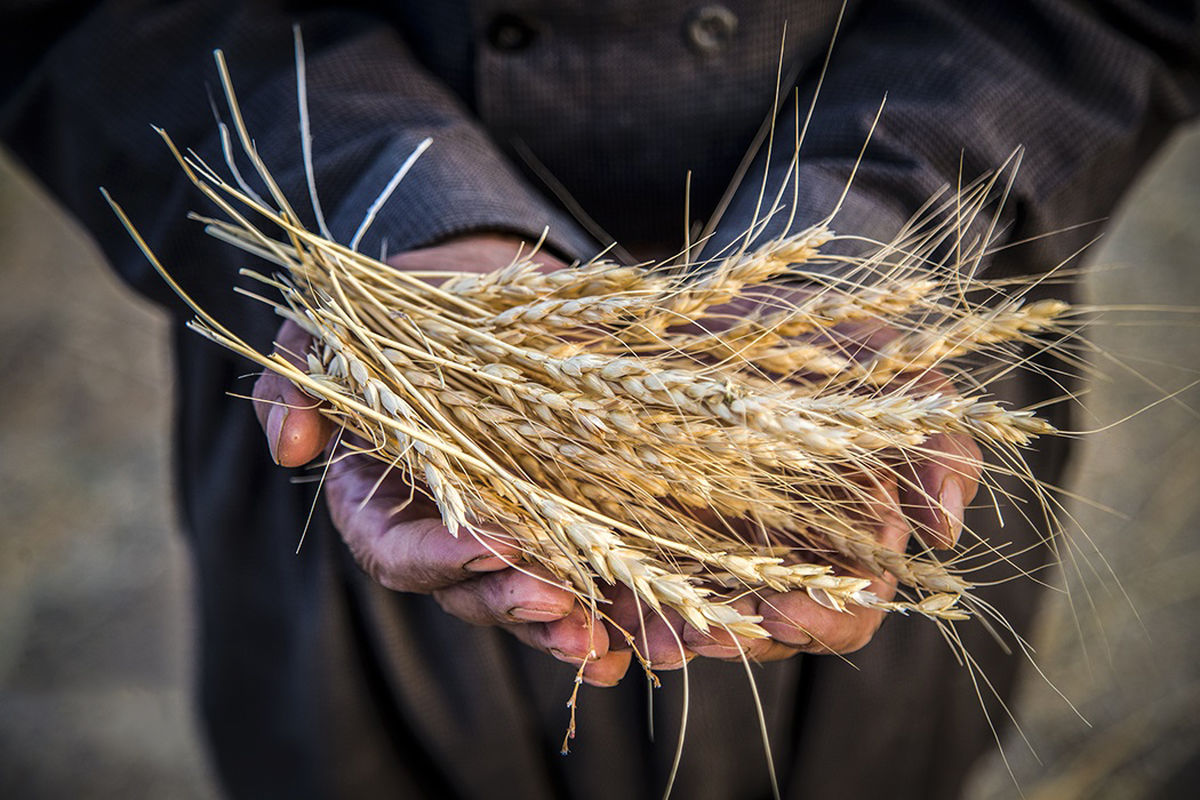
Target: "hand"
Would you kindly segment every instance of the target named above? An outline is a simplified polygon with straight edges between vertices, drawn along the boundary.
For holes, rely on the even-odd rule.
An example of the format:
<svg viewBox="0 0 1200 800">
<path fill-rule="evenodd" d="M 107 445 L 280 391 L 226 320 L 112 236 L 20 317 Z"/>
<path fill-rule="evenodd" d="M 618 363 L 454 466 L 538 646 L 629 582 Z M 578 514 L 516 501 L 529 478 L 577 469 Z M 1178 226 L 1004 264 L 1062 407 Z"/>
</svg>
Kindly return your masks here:
<svg viewBox="0 0 1200 800">
<path fill-rule="evenodd" d="M 625 674 L 632 654 L 628 651 L 610 651 L 608 630 L 542 569 L 522 563 L 517 569 L 518 550 L 501 531 L 487 537 L 452 536 L 442 523 L 436 508 L 418 495 L 406 506 L 412 488 L 395 473 L 379 482 L 386 465 L 363 455 L 340 456 L 330 467 L 323 490 L 334 523 L 365 573 L 392 590 L 431 594 L 448 613 L 475 625 L 499 625 L 527 644 L 574 665 L 588 659 L 582 675 L 588 684 L 614 686 Z M 274 460 L 285 467 L 301 466 L 326 452 L 335 426 L 320 413 L 319 403 L 270 371 L 259 378 L 254 387 L 255 408 Z M 520 241 L 500 236 L 474 236 L 395 256 L 388 263 L 403 270 L 490 271 L 510 263 Z M 277 351 L 301 364 L 310 344 L 309 335 L 290 321 L 282 326 L 276 339 Z M 564 265 L 544 253 L 537 259 L 553 269 Z"/>
</svg>

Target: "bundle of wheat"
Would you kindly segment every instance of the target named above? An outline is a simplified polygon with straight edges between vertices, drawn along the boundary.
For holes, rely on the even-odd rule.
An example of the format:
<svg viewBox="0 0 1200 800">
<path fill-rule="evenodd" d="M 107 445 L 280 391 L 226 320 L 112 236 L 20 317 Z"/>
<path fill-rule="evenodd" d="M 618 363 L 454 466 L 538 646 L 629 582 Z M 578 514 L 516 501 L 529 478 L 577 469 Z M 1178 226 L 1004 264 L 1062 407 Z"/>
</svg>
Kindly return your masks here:
<svg viewBox="0 0 1200 800">
<path fill-rule="evenodd" d="M 702 631 L 714 625 L 747 636 L 766 636 L 757 619 L 734 611 L 727 598 L 744 591 L 801 589 L 830 609 L 862 606 L 952 620 L 966 617 L 961 601 L 972 587 L 948 559 L 898 553 L 864 535 L 879 503 L 877 474 L 902 484 L 901 467 L 925 457 L 924 442 L 941 433 L 969 434 L 986 448 L 1011 453 L 1052 428 L 1028 411 L 1010 410 L 987 398 L 983 383 L 949 360 L 980 353 L 1008 365 L 1012 346 L 1063 330 L 1069 307 L 1054 300 L 1023 304 L 1021 291 L 970 276 L 986 242 L 936 262 L 929 255 L 982 210 L 994 183 L 981 182 L 955 197 L 956 221 L 924 227 L 862 256 L 821 256 L 834 235 L 827 222 L 763 242 L 749 234 L 740 247 L 699 265 L 682 261 L 633 267 L 603 259 L 551 272 L 538 271 L 532 251 L 492 274 L 407 274 L 304 229 L 254 151 L 235 113 L 246 151 L 279 207 L 271 208 L 246 186 L 229 184 L 195 155 L 185 156 L 162 134 L 189 178 L 228 215 L 228 220 L 205 219 L 209 232 L 283 269 L 276 276 L 243 271 L 280 294 L 270 305 L 313 337 L 302 368 L 282 355 L 257 352 L 198 307 L 194 330 L 288 378 L 326 405 L 326 413 L 368 453 L 426 489 L 452 532 L 500 526 L 519 537 L 528 559 L 544 566 L 594 606 L 603 595 L 597 582 L 625 584 L 653 609 L 673 608 Z M 867 590 L 869 574 L 898 577 L 905 597 L 885 602 Z M 943 374 L 965 376 L 973 387 L 964 395 L 947 389 Z M 285 236 L 274 240 L 251 221 L 260 216 Z"/>
<path fill-rule="evenodd" d="M 191 181 L 227 216 L 201 219 L 210 233 L 276 266 L 276 274 L 242 271 L 278 295 L 261 299 L 312 336 L 304 353 L 261 353 L 192 302 L 162 267 L 115 202 L 114 208 L 156 268 L 197 313 L 192 329 L 288 379 L 317 400 L 342 432 L 341 446 L 371 456 L 427 493 L 457 536 L 504 528 L 519 541 L 524 561 L 544 567 L 603 619 L 606 586 L 623 584 L 654 614 L 672 608 L 693 626 L 752 638 L 768 636 L 759 618 L 732 605 L 735 598 L 764 591 L 802 591 L 827 609 L 865 608 L 924 615 L 940 625 L 967 618 L 974 608 L 968 564 L 991 546 L 964 545 L 947 557 L 933 554 L 929 531 L 912 530 L 917 547 L 899 553 L 868 534 L 888 511 L 881 486 L 913 487 L 909 465 L 929 458 L 931 437 L 965 433 L 998 459 L 977 465 L 984 478 L 1017 475 L 1042 492 L 1022 464 L 1020 449 L 1053 428 L 1030 411 L 1007 408 L 987 396 L 988 377 L 1023 361 L 1022 347 L 1048 348 L 1070 335 L 1074 310 L 1057 301 L 1023 302 L 1030 283 L 987 282 L 974 274 L 990 243 L 987 234 L 967 245 L 962 232 L 983 215 L 999 184 L 996 176 L 968 186 L 945 202 L 954 213 L 928 216 L 859 256 L 829 255 L 832 220 L 767 239 L 761 226 L 784 206 L 782 191 L 741 241 L 714 258 L 632 266 L 601 258 L 555 271 L 538 269 L 535 247 L 493 273 L 406 273 L 356 251 L 377 209 L 430 142 L 423 142 L 372 208 L 350 247 L 306 230 L 254 151 L 220 54 L 217 58 L 238 135 L 276 207 L 267 204 L 244 181 L 229 157 L 233 183 L 161 134 Z M 880 576 L 900 585 L 894 599 L 871 591 Z"/>
</svg>

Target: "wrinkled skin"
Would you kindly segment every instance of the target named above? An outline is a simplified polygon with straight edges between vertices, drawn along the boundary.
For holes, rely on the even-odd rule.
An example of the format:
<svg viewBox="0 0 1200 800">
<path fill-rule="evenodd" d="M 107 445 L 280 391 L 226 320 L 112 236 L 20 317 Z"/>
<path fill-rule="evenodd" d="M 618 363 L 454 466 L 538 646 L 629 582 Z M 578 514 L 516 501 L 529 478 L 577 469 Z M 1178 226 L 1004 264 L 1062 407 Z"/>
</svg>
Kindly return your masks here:
<svg viewBox="0 0 1200 800">
<path fill-rule="evenodd" d="M 757 662 L 790 658 L 799 652 L 847 654 L 867 645 L 883 620 L 883 612 L 859 608 L 844 614 L 816 604 L 805 592 L 768 592 L 739 598 L 732 603 L 745 614 L 761 614 L 770 639 L 739 639 L 722 630 L 700 632 L 670 610 L 662 617 L 644 611 L 627 588 L 619 586 L 609 592 L 608 621 L 598 622 L 570 592 L 556 585 L 542 568 L 525 564 L 515 567 L 518 548 L 500 531 L 481 539 L 452 536 L 442 523 L 435 507 L 420 496 L 399 511 L 411 490 L 395 473 L 384 479 L 377 492 L 363 503 L 385 466 L 365 456 L 353 455 L 334 461 L 323 490 L 333 521 L 364 571 L 385 587 L 399 591 L 431 594 L 448 613 L 476 625 L 499 625 L 525 643 L 570 664 L 586 663 L 582 677 L 591 685 L 610 686 L 620 681 L 630 666 L 632 651 L 620 628 L 635 636 L 638 650 L 656 669 L 676 669 L 692 658 L 739 659 L 741 650 Z M 922 532 L 922 542 L 933 547 L 951 547 L 960 535 L 963 510 L 976 493 L 980 452 L 965 436 L 939 435 L 927 441 L 928 459 L 907 469 L 902 481 L 868 478 L 878 504 L 870 532 L 879 543 L 902 553 L 913 528 Z M 285 467 L 300 467 L 324 453 L 336 431 L 315 402 L 284 379 L 268 371 L 254 386 L 255 409 L 274 460 Z M 393 257 L 389 263 L 404 270 L 490 271 L 508 264 L 520 242 L 496 235 L 471 236 Z M 309 345 L 308 335 L 290 321 L 281 327 L 276 340 L 279 352 L 304 355 Z M 895 578 L 876 578 L 869 590 L 886 600 L 895 595 Z M 543 253 L 539 260 L 551 270 L 564 264 Z"/>
</svg>

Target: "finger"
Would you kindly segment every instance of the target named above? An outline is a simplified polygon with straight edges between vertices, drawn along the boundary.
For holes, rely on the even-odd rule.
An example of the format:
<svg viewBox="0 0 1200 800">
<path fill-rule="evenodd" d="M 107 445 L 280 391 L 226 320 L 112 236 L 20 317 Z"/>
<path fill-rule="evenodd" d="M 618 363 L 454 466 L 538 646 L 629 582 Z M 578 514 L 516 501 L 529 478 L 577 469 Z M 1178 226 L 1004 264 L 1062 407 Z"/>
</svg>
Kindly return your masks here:
<svg viewBox="0 0 1200 800">
<path fill-rule="evenodd" d="M 738 636 L 716 626 L 711 626 L 707 632 L 698 629 L 689 624 L 683 627 L 682 632 L 683 641 L 688 650 L 701 657 L 725 660 L 741 660 L 743 652 L 747 658 L 755 661 L 774 660 L 767 657 L 776 644 L 769 638 L 750 638 Z M 753 596 L 748 595 L 731 600 L 729 605 L 746 616 L 757 614 L 757 602 Z M 795 654 L 796 650 L 791 650 L 791 654 Z"/>
<path fill-rule="evenodd" d="M 764 644 L 755 650 L 753 657 L 748 653 L 746 657 L 757 663 L 765 663 L 784 660 L 792 658 L 801 653 L 799 649 L 770 638 L 753 640 Z M 740 655 L 736 660 L 741 660 Z M 726 659 L 731 661 L 736 659 Z"/>
<path fill-rule="evenodd" d="M 615 652 L 610 650 L 607 654 L 589 662 L 583 669 L 583 680 L 590 685 L 600 687 L 609 687 L 616 686 L 628 671 L 632 658 L 632 650 L 627 650 Z"/>
<path fill-rule="evenodd" d="M 463 581 L 482 573 L 507 569 L 520 553 L 513 540 L 498 531 L 461 532 L 457 537 L 450 534 L 430 504 L 423 502 L 408 503 L 408 487 L 397 478 L 379 479 L 383 466 L 365 456 L 351 456 L 336 460 L 331 464 L 325 484 L 326 500 L 334 523 L 362 569 L 377 582 L 393 590 L 426 593 Z"/>
<path fill-rule="evenodd" d="M 365 536 L 343 535 L 357 561 L 369 576 L 385 587 L 397 591 L 429 593 L 469 579 L 480 573 L 502 570 L 514 563 L 515 555 L 504 556 L 504 550 L 514 550 L 506 541 L 483 533 L 473 534 L 465 532 L 456 537 L 450 534 L 438 517 L 401 521 L 379 531 L 366 532 Z"/>
<path fill-rule="evenodd" d="M 680 668 L 696 654 L 683 643 L 684 619 L 676 612 L 667 608 L 657 612 L 626 587 L 620 586 L 613 592 L 611 602 L 606 611 L 614 623 L 633 639 L 633 645 L 644 660 L 655 670 L 671 670 Z"/>
<path fill-rule="evenodd" d="M 586 661 L 602 659 L 608 654 L 609 639 L 605 626 L 577 602 L 569 614 L 562 619 L 546 623 L 534 623 L 507 625 L 506 629 L 520 640 L 534 648 L 545 651 L 563 662 L 579 665 Z"/>
<path fill-rule="evenodd" d="M 528 572 L 512 568 L 474 578 L 434 592 L 434 597 L 447 612 L 472 624 L 483 625 L 531 622 L 550 622 L 567 617 L 575 605 L 577 599 L 571 592 L 561 587 L 543 570 L 528 567 Z"/>
<path fill-rule="evenodd" d="M 806 591 L 798 590 L 784 593 L 764 593 L 758 601 L 758 612 L 763 618 L 762 624 L 776 642 L 810 653 L 851 653 L 866 645 L 881 625 L 884 617 L 884 611 L 854 606 L 841 610 L 818 602 Z M 895 552 L 903 552 L 908 542 L 909 525 L 899 512 L 894 484 L 877 481 L 867 488 L 864 498 L 867 504 L 864 516 L 875 522 L 870 528 L 873 537 L 879 545 Z M 867 591 L 886 601 L 895 596 L 897 577 L 890 574 L 873 577 Z"/>
<path fill-rule="evenodd" d="M 812 653 L 852 653 L 868 643 L 882 622 L 883 611 L 855 607 L 844 611 L 827 608 L 817 603 L 801 590 L 762 597 L 759 603 L 759 612 L 763 618 L 762 626 L 768 631 L 775 642 L 795 650 Z"/>
<path fill-rule="evenodd" d="M 955 545 L 961 533 L 965 508 L 977 492 L 981 469 L 982 453 L 971 437 L 963 435 L 939 434 L 931 437 L 924 445 L 930 453 L 920 461 L 907 465 L 899 471 L 901 478 L 900 503 L 922 540 L 931 546 L 947 548 Z"/>
<path fill-rule="evenodd" d="M 683 668 L 689 660 L 695 657 L 695 653 L 683 644 L 684 619 L 676 612 L 665 608 L 661 614 L 657 613 L 648 618 L 644 630 L 644 639 L 639 640 L 642 652 L 653 670 L 673 670 Z"/>
<path fill-rule="evenodd" d="M 333 431 L 333 425 L 320 411 L 321 403 L 303 392 L 286 379 L 270 370 L 259 376 L 252 391 L 255 413 L 266 435 L 268 447 L 274 461 L 283 466 L 300 466 L 317 457 L 325 447 Z M 304 357 L 312 338 L 296 324 L 288 320 L 281 327 L 276 338 L 275 351 L 299 366 L 304 366 Z"/>
<path fill-rule="evenodd" d="M 609 687 L 617 685 L 628 671 L 632 654 L 630 650 L 614 651 L 607 649 L 609 641 L 605 627 L 577 605 L 572 614 L 558 623 L 540 624 L 509 625 L 506 629 L 528 645 L 545 651 L 564 662 L 577 665 L 584 663 L 582 675 L 584 682 L 597 687 Z M 605 634 L 593 637 L 592 626 Z"/>
</svg>

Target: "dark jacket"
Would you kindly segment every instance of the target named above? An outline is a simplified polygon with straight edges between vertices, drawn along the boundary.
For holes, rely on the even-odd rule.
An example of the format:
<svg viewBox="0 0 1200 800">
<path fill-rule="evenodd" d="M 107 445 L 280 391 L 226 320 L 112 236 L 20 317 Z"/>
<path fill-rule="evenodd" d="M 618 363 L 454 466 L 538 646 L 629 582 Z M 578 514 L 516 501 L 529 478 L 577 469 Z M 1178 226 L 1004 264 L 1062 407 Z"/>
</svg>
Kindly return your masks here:
<svg viewBox="0 0 1200 800">
<path fill-rule="evenodd" d="M 598 245 L 565 214 L 514 154 L 526 147 L 603 229 L 638 254 L 669 253 L 682 239 L 685 173 L 693 171 L 693 215 L 709 214 L 772 105 L 779 63 L 807 109 L 840 2 L 533 0 L 316 4 L 195 2 L 7 3 L 0 38 L 0 137 L 95 235 L 113 265 L 134 288 L 186 317 L 119 227 L 95 189 L 104 184 L 126 208 L 166 264 L 201 303 L 259 345 L 267 345 L 278 321 L 230 291 L 243 258 L 183 222 L 187 210 L 210 211 L 186 184 L 148 125 L 157 124 L 216 164 L 220 159 L 209 95 L 218 89 L 209 51 L 224 48 L 256 146 L 289 196 L 304 200 L 290 25 L 298 20 L 305 34 L 318 189 L 335 234 L 345 240 L 401 160 L 426 135 L 435 143 L 381 214 L 362 249 L 400 251 L 466 232 L 500 230 L 535 236 L 550 224 L 551 246 L 565 256 L 588 256 Z M 633 673 L 618 689 L 583 692 L 575 754 L 557 756 L 573 671 L 491 630 L 470 628 L 446 616 L 427 598 L 388 594 L 361 577 L 323 515 L 298 556 L 292 554 L 313 493 L 270 462 L 250 406 L 225 392 L 248 393 L 247 366 L 176 326 L 177 485 L 195 562 L 200 629 L 200 698 L 220 777 L 232 795 L 249 798 L 327 796 L 653 797 L 663 787 L 681 711 L 678 674 L 653 694 L 658 743 L 646 743 L 647 690 Z M 1015 240 L 1102 218 L 1174 124 L 1196 112 L 1199 39 L 1196 8 L 1186 3 L 884 0 L 850 3 L 804 149 L 799 219 L 822 217 L 839 194 L 883 96 L 888 104 L 836 228 L 886 238 L 940 186 L 996 167 L 1020 144 L 1026 151 L 1007 206 L 1004 237 Z M 854 661 L 805 657 L 755 670 L 787 796 L 953 797 L 974 757 L 993 744 L 971 680 L 927 621 L 894 618 Z M 766 770 L 744 673 L 738 665 L 693 663 L 689 736 L 677 797 L 768 797 Z M 991 270 L 1015 272 L 1054 266 L 1096 234 L 1095 227 L 1061 233 L 994 258 Z M 969 648 L 1001 695 L 1008 693 L 1019 658 L 1005 658 L 980 626 L 960 626 Z M 1030 585 L 1013 582 L 987 595 L 1020 630 L 1027 630 L 1035 599 Z M 749 218 L 766 160 L 761 157 L 723 220 L 718 240 L 737 235 Z M 1055 391 L 1028 378 L 1001 390 L 1018 403 Z M 1038 537 L 1014 512 L 1002 537 L 1020 547 Z M 1047 478 L 1061 465 L 1062 451 L 1052 446 L 1030 457 Z M 792 112 L 781 114 L 778 140 L 791 143 Z"/>
</svg>

